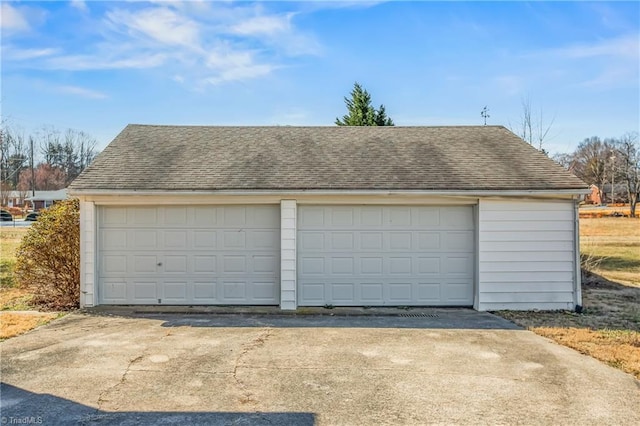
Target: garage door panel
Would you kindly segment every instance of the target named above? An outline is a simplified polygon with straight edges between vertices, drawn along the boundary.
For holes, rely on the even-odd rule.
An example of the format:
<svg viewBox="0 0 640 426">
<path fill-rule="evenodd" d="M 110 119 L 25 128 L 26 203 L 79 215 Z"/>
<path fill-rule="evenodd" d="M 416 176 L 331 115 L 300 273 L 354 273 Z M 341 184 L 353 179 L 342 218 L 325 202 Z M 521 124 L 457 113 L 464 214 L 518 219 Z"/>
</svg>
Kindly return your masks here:
<svg viewBox="0 0 640 426">
<path fill-rule="evenodd" d="M 187 215 L 188 215 L 186 207 L 166 207 L 163 209 L 164 213 L 164 225 L 169 226 L 175 225 L 180 226 L 187 223 Z"/>
<path fill-rule="evenodd" d="M 137 208 L 132 208 L 128 209 L 128 215 L 127 224 L 132 224 L 139 227 L 153 227 L 159 225 L 158 210 L 152 207 L 147 208 L 143 207 L 139 207 Z"/>
<path fill-rule="evenodd" d="M 325 259 L 321 257 L 305 257 L 300 263 L 300 270 L 301 274 L 306 275 L 325 275 Z"/>
<path fill-rule="evenodd" d="M 364 231 L 359 233 L 360 245 L 360 250 L 365 251 L 379 251 L 383 249 L 383 232 L 366 232 Z"/>
<path fill-rule="evenodd" d="M 198 230 L 198 232 L 195 232 L 193 236 L 194 248 L 199 249 L 215 249 L 217 246 L 217 232 L 210 230 Z"/>
<path fill-rule="evenodd" d="M 195 281 L 193 284 L 193 300 L 198 303 L 204 304 L 215 303 L 216 299 L 217 284 L 215 281 L 209 282 L 203 282 Z"/>
<path fill-rule="evenodd" d="M 436 228 L 440 226 L 440 209 L 429 209 L 417 208 L 417 221 L 416 225 L 421 228 L 427 229 L 431 229 Z"/>
<path fill-rule="evenodd" d="M 417 248 L 418 251 L 441 251 L 441 242 L 440 233 L 436 232 L 416 232 L 418 241 Z"/>
<path fill-rule="evenodd" d="M 127 288 L 128 290 L 127 282 L 121 279 L 113 280 L 106 279 L 101 282 L 101 289 L 104 299 L 112 300 L 116 303 L 121 303 L 123 304 L 127 302 Z"/>
<path fill-rule="evenodd" d="M 461 251 L 468 252 L 470 247 L 474 247 L 474 235 L 472 231 L 453 231 L 446 233 L 446 239 L 444 244 L 442 248 L 447 251 Z"/>
<path fill-rule="evenodd" d="M 437 304 L 441 302 L 442 298 L 441 290 L 441 286 L 440 282 L 422 282 L 417 284 L 417 296 L 418 300 L 427 304 Z"/>
<path fill-rule="evenodd" d="M 331 222 L 331 226 L 337 228 L 345 228 L 352 229 L 354 222 L 354 212 L 349 208 L 343 208 L 338 207 L 331 209 L 330 216 Z"/>
<path fill-rule="evenodd" d="M 330 243 L 329 247 L 333 251 L 342 251 L 346 250 L 350 251 L 354 249 L 354 237 L 352 232 L 332 232 L 329 239 Z"/>
<path fill-rule="evenodd" d="M 386 212 L 386 225 L 390 227 L 411 227 L 411 207 L 396 207 L 394 208 L 389 208 L 382 210 Z"/>
<path fill-rule="evenodd" d="M 127 247 L 135 250 L 140 249 L 158 249 L 158 231 L 152 230 L 134 230 L 132 231 L 127 231 L 132 233 L 131 243 Z"/>
<path fill-rule="evenodd" d="M 133 263 L 133 273 L 149 273 L 154 274 L 159 272 L 158 263 L 159 263 L 158 256 L 152 255 L 135 255 L 135 253 L 132 257 Z"/>
<path fill-rule="evenodd" d="M 355 287 L 354 283 L 346 282 L 344 283 L 332 283 L 330 289 L 331 296 L 330 297 L 332 302 L 336 304 L 340 304 L 349 302 L 354 300 L 355 292 Z"/>
<path fill-rule="evenodd" d="M 141 301 L 148 303 L 157 303 L 159 298 L 158 289 L 158 282 L 154 280 L 142 281 L 144 280 L 134 280 L 133 283 L 133 296 L 134 300 Z"/>
<path fill-rule="evenodd" d="M 434 275 L 440 274 L 441 270 L 440 266 L 441 260 L 440 256 L 436 256 L 432 257 L 417 257 L 417 275 Z"/>
<path fill-rule="evenodd" d="M 354 275 L 354 259 L 351 257 L 332 257 L 330 262 L 331 268 L 330 273 L 336 275 Z"/>
<path fill-rule="evenodd" d="M 412 261 L 411 257 L 399 257 L 395 256 L 389 258 L 389 264 L 388 273 L 391 275 L 412 275 Z"/>
<path fill-rule="evenodd" d="M 186 274 L 191 272 L 188 267 L 188 257 L 185 253 L 185 255 L 165 255 L 163 265 L 165 273 L 182 274 Z"/>
<path fill-rule="evenodd" d="M 396 303 L 410 303 L 413 301 L 412 286 L 411 282 L 390 282 L 388 286 L 389 290 L 389 301 Z"/>
<path fill-rule="evenodd" d="M 382 227 L 383 223 L 383 212 L 380 208 L 374 207 L 371 208 L 363 207 L 360 210 L 360 224 L 364 227 Z"/>
<path fill-rule="evenodd" d="M 223 231 L 222 250 L 231 250 L 246 249 L 246 235 L 245 231 L 240 230 L 236 231 L 226 230 L 228 231 Z"/>
<path fill-rule="evenodd" d="M 105 273 L 119 275 L 124 276 L 128 272 L 127 265 L 127 256 L 125 255 L 111 254 L 103 256 L 103 268 Z"/>
<path fill-rule="evenodd" d="M 99 248 L 101 251 L 106 249 L 113 250 L 122 249 L 126 249 L 128 240 L 127 237 L 127 231 L 125 230 L 113 229 L 106 232 L 103 230 L 100 231 L 99 236 L 100 241 Z"/>
<path fill-rule="evenodd" d="M 186 281 L 169 281 L 163 283 L 162 287 L 163 291 L 162 300 L 164 300 L 168 303 L 181 301 L 187 299 L 187 295 L 189 283 Z"/>
<path fill-rule="evenodd" d="M 450 280 L 446 282 L 446 285 L 442 286 L 442 290 L 444 294 L 444 299 L 451 304 L 462 303 L 470 304 L 474 301 L 471 296 L 472 292 L 472 288 L 471 284 L 467 281 L 454 281 Z"/>
<path fill-rule="evenodd" d="M 232 281 L 223 281 L 222 285 L 223 291 L 223 301 L 236 301 L 240 302 L 247 299 L 247 291 L 246 293 L 247 283 L 244 281 Z"/>
<path fill-rule="evenodd" d="M 280 260 L 279 206 L 169 206 L 165 207 L 101 207 L 99 211 L 99 303 L 108 304 L 279 304 Z"/>
<path fill-rule="evenodd" d="M 441 222 L 441 226 L 447 229 L 468 229 L 468 224 L 473 224 L 473 211 L 471 208 L 449 207 L 443 207 L 442 210 Z"/>
<path fill-rule="evenodd" d="M 468 206 L 443 207 L 435 206 L 300 206 L 298 236 L 298 303 L 302 306 L 320 306 L 326 304 L 350 306 L 369 305 L 471 305 L 472 301 L 475 264 L 473 219 L 472 208 Z M 465 221 L 461 223 L 452 222 L 444 217 Z M 353 218 L 353 224 L 347 227 L 348 218 Z"/>
<path fill-rule="evenodd" d="M 161 232 L 163 239 L 163 243 L 164 249 L 171 250 L 186 250 L 189 248 L 187 242 L 190 241 L 189 234 L 188 230 L 166 230 Z"/>
<path fill-rule="evenodd" d="M 258 282 L 254 282 L 252 287 L 253 293 L 253 299 L 258 300 L 262 300 L 268 302 L 272 302 L 277 300 L 277 296 L 278 288 L 276 283 L 272 281 Z"/>
<path fill-rule="evenodd" d="M 215 255 L 201 254 L 194 254 L 193 257 L 193 273 L 214 273 L 217 269 L 216 265 L 217 261 L 217 257 Z"/>
<path fill-rule="evenodd" d="M 193 225 L 197 228 L 212 228 L 217 226 L 217 210 L 209 207 L 200 206 L 192 207 L 193 213 Z"/>
<path fill-rule="evenodd" d="M 249 242 L 252 243 L 252 249 L 261 249 L 270 250 L 277 249 L 277 243 L 280 237 L 277 230 L 256 230 L 249 233 Z"/>
<path fill-rule="evenodd" d="M 389 250 L 394 251 L 408 251 L 412 250 L 412 240 L 413 240 L 411 232 L 405 232 L 389 231 Z"/>
<path fill-rule="evenodd" d="M 384 259 L 381 257 L 360 257 L 360 273 L 363 275 L 381 275 L 383 272 Z"/>
<path fill-rule="evenodd" d="M 473 274 L 474 266 L 475 263 L 473 257 L 470 255 L 447 255 L 442 259 L 443 268 L 443 272 L 448 276 L 459 276 L 467 278 L 471 278 Z"/>
</svg>

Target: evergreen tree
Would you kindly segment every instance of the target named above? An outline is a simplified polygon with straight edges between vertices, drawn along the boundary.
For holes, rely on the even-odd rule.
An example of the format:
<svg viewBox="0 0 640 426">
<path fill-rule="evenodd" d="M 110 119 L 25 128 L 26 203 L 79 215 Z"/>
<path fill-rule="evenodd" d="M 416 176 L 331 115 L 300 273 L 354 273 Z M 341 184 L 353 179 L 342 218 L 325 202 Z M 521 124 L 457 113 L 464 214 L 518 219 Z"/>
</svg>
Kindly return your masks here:
<svg viewBox="0 0 640 426">
<path fill-rule="evenodd" d="M 392 119 L 387 116 L 384 105 L 382 105 L 376 110 L 371 104 L 371 95 L 356 82 L 350 98 L 344 97 L 348 112 L 342 119 L 336 118 L 335 123 L 340 126 L 394 126 Z"/>
</svg>

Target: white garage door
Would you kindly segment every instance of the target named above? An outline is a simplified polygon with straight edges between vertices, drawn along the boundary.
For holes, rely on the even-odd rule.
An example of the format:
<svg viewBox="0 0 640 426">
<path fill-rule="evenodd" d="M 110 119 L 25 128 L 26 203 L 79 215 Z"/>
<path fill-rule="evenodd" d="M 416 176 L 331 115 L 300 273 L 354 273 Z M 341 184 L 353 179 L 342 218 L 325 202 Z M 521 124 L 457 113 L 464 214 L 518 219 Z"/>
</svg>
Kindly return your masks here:
<svg viewBox="0 0 640 426">
<path fill-rule="evenodd" d="M 338 306 L 405 306 L 468 306 L 473 304 L 474 250 L 474 226 L 472 206 L 425 207 L 419 206 L 299 206 L 298 241 L 298 302 L 300 306 L 319 306 L 327 304 Z"/>
<path fill-rule="evenodd" d="M 159 207 L 105 207 L 99 209 L 99 299 L 102 304 L 225 304 L 276 305 L 280 301 L 279 278 L 280 215 L 278 206 L 211 206 Z"/>
</svg>

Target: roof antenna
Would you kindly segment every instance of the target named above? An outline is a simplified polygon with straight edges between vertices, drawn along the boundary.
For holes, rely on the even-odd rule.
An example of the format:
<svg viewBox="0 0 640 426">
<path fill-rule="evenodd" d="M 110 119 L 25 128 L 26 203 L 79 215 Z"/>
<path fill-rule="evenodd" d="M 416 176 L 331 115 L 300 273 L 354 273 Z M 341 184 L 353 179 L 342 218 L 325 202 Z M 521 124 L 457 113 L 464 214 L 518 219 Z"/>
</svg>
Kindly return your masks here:
<svg viewBox="0 0 640 426">
<path fill-rule="evenodd" d="M 486 127 L 487 123 L 487 118 L 491 117 L 490 116 L 488 113 L 489 110 L 488 109 L 486 105 L 485 105 L 481 112 L 481 116 L 482 116 L 484 120 L 484 124 Z"/>
</svg>

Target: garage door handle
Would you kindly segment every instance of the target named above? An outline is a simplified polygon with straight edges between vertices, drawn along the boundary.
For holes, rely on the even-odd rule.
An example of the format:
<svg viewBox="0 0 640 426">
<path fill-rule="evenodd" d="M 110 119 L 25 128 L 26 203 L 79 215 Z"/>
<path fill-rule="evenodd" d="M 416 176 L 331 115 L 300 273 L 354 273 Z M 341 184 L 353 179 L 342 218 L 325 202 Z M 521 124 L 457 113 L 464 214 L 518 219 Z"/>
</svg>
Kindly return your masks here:
<svg viewBox="0 0 640 426">
<path fill-rule="evenodd" d="M 162 266 L 162 262 L 158 262 L 160 263 L 157 263 L 157 266 Z"/>
</svg>

